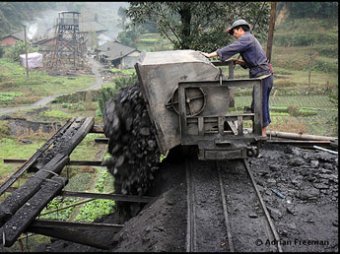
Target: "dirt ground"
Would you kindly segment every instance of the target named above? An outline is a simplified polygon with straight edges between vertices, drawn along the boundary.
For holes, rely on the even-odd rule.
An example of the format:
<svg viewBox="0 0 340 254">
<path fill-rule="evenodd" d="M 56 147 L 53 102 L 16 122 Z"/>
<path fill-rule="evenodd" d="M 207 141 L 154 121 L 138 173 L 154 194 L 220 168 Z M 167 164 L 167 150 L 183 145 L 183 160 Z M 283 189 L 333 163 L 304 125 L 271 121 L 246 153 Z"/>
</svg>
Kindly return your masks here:
<svg viewBox="0 0 340 254">
<path fill-rule="evenodd" d="M 249 159 L 249 163 L 262 195 L 280 236 L 280 242 L 284 252 L 338 252 L 338 156 L 326 152 L 289 146 L 265 144 L 258 158 Z M 171 154 L 163 163 L 148 194 L 156 197 L 154 201 L 149 204 L 136 216 L 124 223 L 123 229 L 107 242 L 114 244 L 109 252 L 149 251 L 154 252 L 159 251 L 180 252 L 185 251 L 186 217 L 186 188 L 184 159 Z M 35 251 L 62 252 L 84 252 L 95 251 L 108 252 L 94 248 L 61 240 L 55 240 L 50 244 L 41 246 Z M 272 244 L 264 236 L 253 240 L 254 244 L 267 246 Z M 117 215 L 113 214 L 101 220 L 106 222 L 117 223 Z M 231 161 L 228 167 L 232 167 L 235 162 Z M 203 232 L 210 236 L 213 232 Z"/>
</svg>

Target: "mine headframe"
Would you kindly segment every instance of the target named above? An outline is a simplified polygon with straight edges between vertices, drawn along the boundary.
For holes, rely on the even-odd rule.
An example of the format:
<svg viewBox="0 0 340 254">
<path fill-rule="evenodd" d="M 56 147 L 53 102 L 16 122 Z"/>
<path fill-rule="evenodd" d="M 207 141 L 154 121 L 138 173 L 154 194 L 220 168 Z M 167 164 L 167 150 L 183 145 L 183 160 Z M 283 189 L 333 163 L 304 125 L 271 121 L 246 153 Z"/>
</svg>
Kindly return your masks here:
<svg viewBox="0 0 340 254">
<path fill-rule="evenodd" d="M 56 44 L 51 56 L 51 59 L 49 63 L 53 69 L 63 68 L 66 65 L 73 67 L 78 67 L 83 65 L 85 55 L 86 51 L 85 40 L 84 35 L 80 32 L 79 25 L 80 13 L 72 11 L 64 11 L 58 13 L 57 26 L 56 24 L 55 32 Z"/>
</svg>

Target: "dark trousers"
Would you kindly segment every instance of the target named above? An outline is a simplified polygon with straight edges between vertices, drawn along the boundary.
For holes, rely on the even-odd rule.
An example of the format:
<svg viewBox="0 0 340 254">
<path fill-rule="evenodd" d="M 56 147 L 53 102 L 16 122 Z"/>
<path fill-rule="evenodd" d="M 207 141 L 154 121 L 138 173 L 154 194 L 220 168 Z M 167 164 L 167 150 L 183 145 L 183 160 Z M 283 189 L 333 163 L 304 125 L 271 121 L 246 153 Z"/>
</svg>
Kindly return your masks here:
<svg viewBox="0 0 340 254">
<path fill-rule="evenodd" d="M 262 105 L 262 116 L 263 114 L 262 128 L 267 127 L 271 122 L 269 107 L 269 97 L 271 90 L 273 86 L 273 75 L 270 76 L 262 80 L 262 92 L 263 90 L 262 96 L 263 100 Z M 251 109 L 253 113 L 254 111 L 254 101 L 252 99 Z M 253 90 L 253 99 L 254 97 L 254 88 Z"/>
</svg>

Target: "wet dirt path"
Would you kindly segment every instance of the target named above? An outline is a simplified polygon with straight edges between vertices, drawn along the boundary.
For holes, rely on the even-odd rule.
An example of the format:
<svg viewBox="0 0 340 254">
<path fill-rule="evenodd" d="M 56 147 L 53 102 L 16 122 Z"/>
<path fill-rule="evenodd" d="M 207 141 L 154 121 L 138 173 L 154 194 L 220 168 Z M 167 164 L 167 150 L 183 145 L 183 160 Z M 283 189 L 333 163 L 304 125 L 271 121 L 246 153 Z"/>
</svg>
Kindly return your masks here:
<svg viewBox="0 0 340 254">
<path fill-rule="evenodd" d="M 45 97 L 30 105 L 25 105 L 16 107 L 4 108 L 0 108 L 0 116 L 2 115 L 14 113 L 20 111 L 33 109 L 45 106 L 57 98 L 61 96 L 68 95 L 66 94 L 61 94 L 57 95 L 54 95 Z M 85 89 L 79 90 L 72 93 L 92 90 L 96 90 L 100 89 L 103 83 L 102 77 L 100 71 L 102 67 L 102 65 L 93 59 L 91 58 L 87 58 L 90 64 L 92 73 L 95 75 L 95 82 L 89 87 Z"/>
</svg>

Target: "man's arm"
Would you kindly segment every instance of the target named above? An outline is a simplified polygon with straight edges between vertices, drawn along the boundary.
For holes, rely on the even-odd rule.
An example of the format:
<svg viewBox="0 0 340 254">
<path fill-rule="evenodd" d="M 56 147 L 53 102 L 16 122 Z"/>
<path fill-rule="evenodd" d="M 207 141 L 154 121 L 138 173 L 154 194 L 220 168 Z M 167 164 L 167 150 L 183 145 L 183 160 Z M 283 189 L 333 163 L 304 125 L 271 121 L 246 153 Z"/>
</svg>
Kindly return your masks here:
<svg viewBox="0 0 340 254">
<path fill-rule="evenodd" d="M 218 55 L 216 51 L 210 53 L 202 52 L 201 53 L 208 58 L 217 57 Z"/>
<path fill-rule="evenodd" d="M 238 64 L 244 68 L 247 68 L 247 66 L 244 60 L 242 59 L 232 59 L 234 63 L 234 64 Z M 217 52 L 218 51 L 215 51 L 210 53 L 202 52 L 201 53 L 208 58 L 215 57 L 219 56 Z"/>
</svg>

